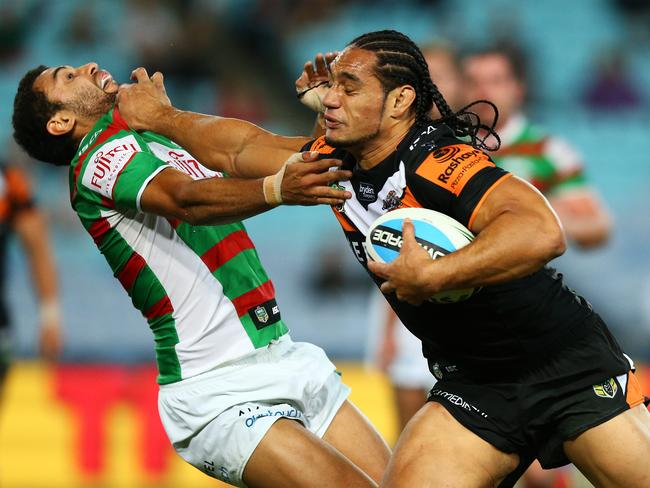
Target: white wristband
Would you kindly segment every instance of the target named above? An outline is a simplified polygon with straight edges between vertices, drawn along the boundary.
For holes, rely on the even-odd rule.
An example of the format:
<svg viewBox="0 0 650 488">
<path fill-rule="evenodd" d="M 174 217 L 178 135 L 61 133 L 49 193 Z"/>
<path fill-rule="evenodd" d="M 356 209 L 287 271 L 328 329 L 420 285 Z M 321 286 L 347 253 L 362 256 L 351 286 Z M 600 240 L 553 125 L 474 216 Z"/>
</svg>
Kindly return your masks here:
<svg viewBox="0 0 650 488">
<path fill-rule="evenodd" d="M 272 206 L 276 206 L 283 203 L 281 187 L 287 163 L 285 163 L 279 171 L 274 175 L 265 177 L 263 181 L 263 190 L 265 201 L 268 204 Z"/>
</svg>

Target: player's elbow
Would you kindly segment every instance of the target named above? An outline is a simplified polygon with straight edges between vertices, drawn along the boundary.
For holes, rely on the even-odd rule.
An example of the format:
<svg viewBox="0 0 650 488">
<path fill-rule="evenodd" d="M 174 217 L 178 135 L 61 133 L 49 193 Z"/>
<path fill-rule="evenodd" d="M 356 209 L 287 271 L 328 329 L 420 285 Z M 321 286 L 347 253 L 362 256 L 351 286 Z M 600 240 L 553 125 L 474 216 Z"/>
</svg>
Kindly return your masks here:
<svg viewBox="0 0 650 488">
<path fill-rule="evenodd" d="M 548 222 L 544 229 L 542 242 L 541 243 L 541 252 L 544 256 L 544 260 L 547 262 L 561 255 L 566 251 L 567 245 L 566 237 L 563 229 L 557 220 L 553 220 L 552 222 Z"/>
<path fill-rule="evenodd" d="M 177 217 L 183 221 L 191 225 L 203 225 L 201 213 L 199 211 L 199 206 L 196 197 L 196 192 L 191 182 L 178 184 L 170 193 L 176 212 Z"/>
</svg>

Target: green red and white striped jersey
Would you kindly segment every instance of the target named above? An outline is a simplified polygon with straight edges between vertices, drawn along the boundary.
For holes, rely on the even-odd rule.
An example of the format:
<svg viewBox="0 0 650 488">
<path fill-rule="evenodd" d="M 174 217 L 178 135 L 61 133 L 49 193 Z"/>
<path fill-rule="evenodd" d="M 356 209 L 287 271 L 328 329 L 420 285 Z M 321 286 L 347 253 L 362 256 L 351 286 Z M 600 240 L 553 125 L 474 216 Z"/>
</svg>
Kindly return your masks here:
<svg viewBox="0 0 650 488">
<path fill-rule="evenodd" d="M 550 136 L 538 127 L 532 124 L 520 113 L 510 118 L 508 122 L 499 132 L 501 140 L 501 147 L 498 152 L 490 154 L 491 159 L 500 167 L 528 181 L 544 194 L 552 195 L 568 189 L 582 188 L 588 186 L 583 171 L 583 165 L 581 157 L 574 148 L 565 141 L 556 137 Z"/>
<path fill-rule="evenodd" d="M 172 383 L 207 371 L 224 362 L 240 357 L 277 339 L 288 331 L 280 316 L 273 286 L 261 264 L 257 253 L 242 223 L 213 226 L 198 226 L 142 212 L 139 202 L 145 187 L 162 170 L 174 168 L 198 179 L 225 176 L 206 168 L 174 142 L 151 132 L 138 133 L 130 130 L 115 108 L 101 118 L 83 140 L 70 168 L 71 204 L 117 278 L 129 294 L 135 307 L 145 316 L 154 335 L 160 385 Z"/>
</svg>

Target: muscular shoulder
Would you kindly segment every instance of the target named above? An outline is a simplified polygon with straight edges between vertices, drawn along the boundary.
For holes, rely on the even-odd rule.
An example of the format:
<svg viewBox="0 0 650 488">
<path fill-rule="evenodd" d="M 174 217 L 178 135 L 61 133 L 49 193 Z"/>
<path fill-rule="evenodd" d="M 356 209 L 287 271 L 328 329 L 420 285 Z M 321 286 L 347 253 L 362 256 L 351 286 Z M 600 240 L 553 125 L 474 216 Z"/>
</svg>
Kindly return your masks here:
<svg viewBox="0 0 650 488">
<path fill-rule="evenodd" d="M 406 165 L 407 179 L 426 180 L 427 184 L 432 184 L 452 194 L 458 196 L 465 186 L 477 173 L 486 168 L 496 167 L 487 154 L 454 137 L 450 129 L 443 125 L 432 124 L 424 127 L 419 136 L 414 139 L 408 147 L 403 149 L 402 159 Z"/>
</svg>

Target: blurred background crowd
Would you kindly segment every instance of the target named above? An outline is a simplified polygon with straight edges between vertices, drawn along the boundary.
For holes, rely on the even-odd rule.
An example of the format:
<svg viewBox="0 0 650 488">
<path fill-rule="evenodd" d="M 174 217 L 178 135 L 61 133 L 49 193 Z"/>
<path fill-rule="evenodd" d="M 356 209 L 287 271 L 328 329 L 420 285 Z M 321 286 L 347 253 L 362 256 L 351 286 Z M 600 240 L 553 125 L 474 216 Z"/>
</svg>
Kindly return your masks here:
<svg viewBox="0 0 650 488">
<path fill-rule="evenodd" d="M 63 342 L 59 368 L 33 370 L 23 361 L 9 379 L 22 378 L 9 392 L 27 400 L 46 397 L 35 386 L 50 385 L 87 421 L 98 409 L 75 401 L 74 384 L 91 389 L 99 383 L 121 389 L 125 381 L 119 368 L 128 368 L 130 381 L 139 374 L 146 376 L 153 354 L 151 335 L 69 207 L 67 171 L 32 162 L 11 141 L 11 110 L 17 83 L 26 70 L 37 65 L 78 65 L 94 60 L 121 82 L 128 82 L 131 70 L 138 65 L 164 72 L 169 97 L 178 108 L 246 119 L 281 134 L 308 134 L 314 117 L 296 101 L 294 83 L 306 61 L 319 52 L 336 51 L 362 32 L 388 28 L 402 31 L 423 46 L 433 42 L 450 47 L 457 55 L 497 44 L 518 50 L 526 61 L 526 113 L 550 132 L 568 140 L 582 156 L 586 175 L 610 214 L 613 225 L 607 244 L 588 251 L 573 248 L 553 264 L 602 314 L 628 353 L 640 362 L 650 362 L 650 160 L 648 128 L 650 120 L 650 4 L 643 0 L 484 0 L 303 0 L 0 0 L 0 163 L 23 168 L 31 177 L 36 202 L 47 217 L 58 274 Z M 371 296 L 370 283 L 354 260 L 329 209 L 281 208 L 249 220 L 247 226 L 277 290 L 278 300 L 295 339 L 311 341 L 326 349 L 331 357 L 360 362 L 366 355 Z M 5 291 L 11 313 L 12 355 L 28 361 L 37 355 L 39 309 L 33 296 L 27 260 L 18 243 L 8 249 Z M 22 420 L 10 415 L 32 411 L 15 401 L 13 410 L 0 410 L 0 466 L 8 467 L 8 449 L 22 438 L 5 433 Z M 1 486 L 73 486 L 38 481 L 37 476 L 22 485 L 18 474 Z M 79 469 L 91 474 L 102 465 L 98 458 L 83 458 Z M 125 395 L 155 409 L 155 387 L 141 402 L 138 391 Z M 78 363 L 90 366 L 81 379 L 73 374 Z M 101 429 L 82 441 L 91 443 L 103 435 Z M 155 473 L 157 458 L 145 458 Z M 47 429 L 45 418 L 37 424 Z"/>
</svg>

